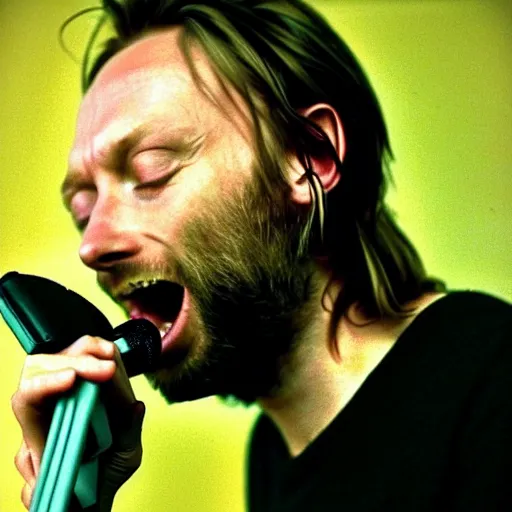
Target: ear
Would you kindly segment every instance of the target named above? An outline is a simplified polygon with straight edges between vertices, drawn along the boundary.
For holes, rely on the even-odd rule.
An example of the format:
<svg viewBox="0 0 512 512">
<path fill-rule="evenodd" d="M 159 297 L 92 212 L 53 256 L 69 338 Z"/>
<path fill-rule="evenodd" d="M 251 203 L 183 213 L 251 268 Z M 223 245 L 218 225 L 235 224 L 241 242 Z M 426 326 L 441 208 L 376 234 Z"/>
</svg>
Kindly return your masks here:
<svg viewBox="0 0 512 512">
<path fill-rule="evenodd" d="M 326 134 L 341 162 L 345 155 L 345 138 L 342 124 L 339 115 L 333 107 L 325 103 L 320 103 L 298 111 L 300 114 L 316 124 Z M 318 177 L 323 190 L 327 192 L 337 185 L 341 177 L 340 172 L 330 152 L 319 145 L 310 155 L 312 169 Z M 290 174 L 291 196 L 293 201 L 302 204 L 309 204 L 312 200 L 311 186 L 307 178 L 304 170 L 298 159 L 294 157 Z"/>
</svg>

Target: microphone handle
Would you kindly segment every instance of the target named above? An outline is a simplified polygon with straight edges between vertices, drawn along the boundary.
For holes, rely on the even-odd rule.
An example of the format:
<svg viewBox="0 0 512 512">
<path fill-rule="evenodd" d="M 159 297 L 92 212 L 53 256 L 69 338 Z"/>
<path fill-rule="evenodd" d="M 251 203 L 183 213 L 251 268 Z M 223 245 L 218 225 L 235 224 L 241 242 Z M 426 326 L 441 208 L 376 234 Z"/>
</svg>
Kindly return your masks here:
<svg viewBox="0 0 512 512">
<path fill-rule="evenodd" d="M 85 334 L 116 340 L 120 352 L 125 354 L 126 367 L 130 376 L 145 372 L 157 363 L 161 349 L 158 329 L 148 320 L 130 320 L 113 330 L 109 321 L 94 305 L 78 294 L 49 279 L 16 272 L 9 272 L 0 278 L 0 314 L 13 332 L 27 354 L 46 353 L 57 353 Z M 97 468 L 97 456 L 111 445 L 112 440 L 105 409 L 99 397 L 99 386 L 78 379 L 74 388 L 59 399 L 52 419 L 47 445 L 44 450 L 39 474 L 30 511 L 42 512 L 64 512 L 68 506 L 73 486 L 78 499 L 83 507 L 96 502 Z M 136 401 L 123 365 L 120 360 L 113 380 L 113 384 L 124 399 Z M 83 455 L 90 459 L 88 440 L 94 438 L 98 447 L 91 461 L 79 466 Z M 94 436 L 88 436 L 89 423 Z"/>
<path fill-rule="evenodd" d="M 78 477 L 80 469 L 80 462 L 84 450 L 91 417 L 94 411 L 98 414 L 106 416 L 103 405 L 98 401 L 99 388 L 97 384 L 81 380 L 74 388 L 70 395 L 59 399 L 53 415 L 47 442 L 43 454 L 40 471 L 31 505 L 30 512 L 67 512 L 74 484 Z M 109 430 L 107 421 L 105 427 Z M 85 487 L 90 487 L 91 483 Z"/>
<path fill-rule="evenodd" d="M 81 507 L 86 508 L 95 504 L 97 499 L 98 456 L 112 445 L 112 437 L 105 408 L 99 397 L 100 385 L 80 379 L 68 395 L 60 398 L 57 402 L 53 415 L 30 508 L 30 512 L 67 512 L 73 490 Z M 94 435 L 97 448 L 86 463 L 80 465 L 88 437 L 89 428 Z M 114 341 L 122 354 L 128 352 L 130 347 L 124 337 Z M 118 380 L 128 380 L 124 367 L 121 363 L 118 367 L 122 375 Z M 128 392 L 135 401 L 131 386 L 129 386 Z"/>
</svg>

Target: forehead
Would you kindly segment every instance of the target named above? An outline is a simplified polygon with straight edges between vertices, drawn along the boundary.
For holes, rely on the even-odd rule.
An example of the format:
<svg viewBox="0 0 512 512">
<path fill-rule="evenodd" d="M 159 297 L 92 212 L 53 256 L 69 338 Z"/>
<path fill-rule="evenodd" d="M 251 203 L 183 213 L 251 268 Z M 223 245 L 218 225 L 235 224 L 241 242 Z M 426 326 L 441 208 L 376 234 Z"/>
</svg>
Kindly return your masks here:
<svg viewBox="0 0 512 512">
<path fill-rule="evenodd" d="M 178 45 L 178 28 L 166 31 L 149 35 L 135 42 L 110 59 L 99 72 L 85 96 L 79 111 L 78 122 L 85 125 L 102 124 L 114 119 L 119 115 L 133 114 L 130 109 L 138 105 L 146 110 L 154 108 L 165 98 L 174 97 L 178 106 L 195 87 L 188 67 Z M 138 115 L 142 114 L 141 109 L 135 109 Z M 199 63 L 199 57 L 195 60 Z"/>
<path fill-rule="evenodd" d="M 217 124 L 220 111 L 208 100 L 194 80 L 192 73 L 179 45 L 180 28 L 176 27 L 151 33 L 131 44 L 109 60 L 99 72 L 85 96 L 79 111 L 74 150 L 78 150 L 88 143 L 93 135 L 99 145 L 107 144 L 110 139 L 121 139 L 149 119 L 155 124 L 162 123 L 171 124 L 177 130 L 200 125 L 207 128 L 209 124 Z M 191 50 L 194 66 L 202 83 L 215 95 L 224 95 L 223 89 L 206 57 L 195 45 Z M 240 102 L 236 107 L 229 102 L 221 101 L 226 108 L 224 117 L 233 119 L 233 113 L 228 110 L 235 109 L 240 113 Z"/>
</svg>

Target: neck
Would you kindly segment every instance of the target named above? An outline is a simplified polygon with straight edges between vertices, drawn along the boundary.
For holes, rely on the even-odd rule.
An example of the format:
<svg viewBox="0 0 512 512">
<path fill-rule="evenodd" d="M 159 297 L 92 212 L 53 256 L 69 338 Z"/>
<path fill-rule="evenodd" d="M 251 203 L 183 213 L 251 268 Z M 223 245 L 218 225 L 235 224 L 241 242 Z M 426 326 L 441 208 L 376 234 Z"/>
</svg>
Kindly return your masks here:
<svg viewBox="0 0 512 512">
<path fill-rule="evenodd" d="M 316 298 L 319 307 L 308 330 L 297 343 L 297 348 L 284 372 L 283 383 L 279 390 L 271 397 L 260 398 L 259 404 L 276 425 L 286 443 L 291 456 L 297 456 L 330 424 L 352 398 L 368 376 L 392 347 L 400 335 L 408 326 L 419 312 L 442 295 L 424 296 L 411 305 L 417 308 L 414 315 L 406 318 L 376 320 L 370 323 L 352 306 L 336 326 L 335 339 L 329 339 L 329 327 L 331 322 L 333 301 L 341 286 L 331 285 L 328 290 L 326 281 L 326 293 L 320 298 Z"/>
</svg>

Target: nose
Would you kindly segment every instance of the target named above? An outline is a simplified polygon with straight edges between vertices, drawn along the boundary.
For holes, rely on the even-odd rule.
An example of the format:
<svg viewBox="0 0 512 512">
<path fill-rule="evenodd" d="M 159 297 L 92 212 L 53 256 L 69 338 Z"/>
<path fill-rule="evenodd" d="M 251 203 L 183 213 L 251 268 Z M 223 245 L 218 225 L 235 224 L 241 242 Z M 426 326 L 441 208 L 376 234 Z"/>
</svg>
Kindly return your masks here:
<svg viewBox="0 0 512 512">
<path fill-rule="evenodd" d="M 118 263 L 129 260 L 138 254 L 141 250 L 140 235 L 134 216 L 130 214 L 129 208 L 121 205 L 117 199 L 110 198 L 102 202 L 98 201 L 95 205 L 85 229 L 79 251 L 79 255 L 84 264 L 95 270 L 106 270 Z"/>
</svg>

